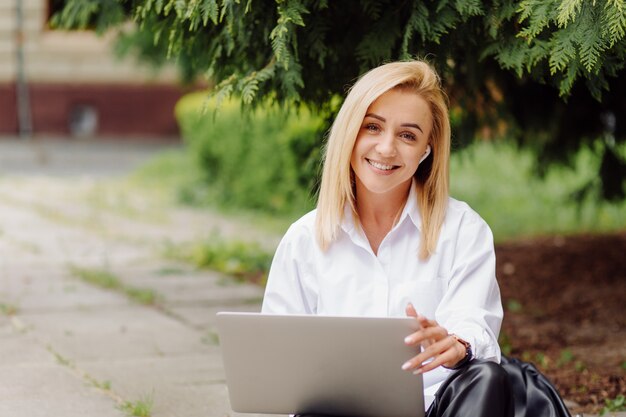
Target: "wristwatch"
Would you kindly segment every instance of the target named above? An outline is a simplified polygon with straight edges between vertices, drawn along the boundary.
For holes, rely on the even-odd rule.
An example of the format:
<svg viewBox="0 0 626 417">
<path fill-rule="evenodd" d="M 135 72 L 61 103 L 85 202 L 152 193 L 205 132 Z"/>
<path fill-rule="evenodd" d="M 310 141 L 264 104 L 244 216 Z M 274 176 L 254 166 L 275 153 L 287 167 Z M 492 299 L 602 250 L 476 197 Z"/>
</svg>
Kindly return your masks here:
<svg viewBox="0 0 626 417">
<path fill-rule="evenodd" d="M 450 334 L 455 340 L 462 344 L 465 348 L 465 357 L 458 362 L 457 364 L 452 367 L 446 367 L 447 369 L 456 370 L 461 368 L 471 361 L 473 355 L 470 343 L 462 339 L 454 334 Z"/>
</svg>

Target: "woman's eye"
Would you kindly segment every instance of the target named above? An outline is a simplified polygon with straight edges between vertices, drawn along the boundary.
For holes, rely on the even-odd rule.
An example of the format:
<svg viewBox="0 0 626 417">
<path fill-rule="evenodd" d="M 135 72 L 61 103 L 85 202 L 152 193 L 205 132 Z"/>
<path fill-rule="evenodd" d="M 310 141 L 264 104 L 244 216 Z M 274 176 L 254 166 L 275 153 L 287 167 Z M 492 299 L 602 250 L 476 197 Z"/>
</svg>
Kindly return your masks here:
<svg viewBox="0 0 626 417">
<path fill-rule="evenodd" d="M 375 133 L 379 131 L 380 130 L 378 126 L 374 124 L 368 124 L 364 126 L 366 130 L 372 133 Z"/>
<path fill-rule="evenodd" d="M 404 132 L 400 134 L 400 137 L 408 141 L 415 141 L 417 136 L 412 133 L 406 132 Z"/>
</svg>

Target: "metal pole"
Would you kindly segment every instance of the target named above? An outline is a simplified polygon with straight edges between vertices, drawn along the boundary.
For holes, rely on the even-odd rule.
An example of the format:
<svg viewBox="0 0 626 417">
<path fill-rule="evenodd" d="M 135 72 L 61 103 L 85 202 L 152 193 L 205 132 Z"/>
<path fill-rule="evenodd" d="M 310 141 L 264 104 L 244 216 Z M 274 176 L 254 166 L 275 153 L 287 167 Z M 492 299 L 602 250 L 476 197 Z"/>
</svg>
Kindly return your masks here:
<svg viewBox="0 0 626 417">
<path fill-rule="evenodd" d="M 16 100 L 18 116 L 18 129 L 20 137 L 25 138 L 31 138 L 33 131 L 29 93 L 25 70 L 24 49 L 23 11 L 22 6 L 22 0 L 16 0 L 16 31 L 15 35 L 16 51 L 17 74 L 16 87 Z"/>
</svg>

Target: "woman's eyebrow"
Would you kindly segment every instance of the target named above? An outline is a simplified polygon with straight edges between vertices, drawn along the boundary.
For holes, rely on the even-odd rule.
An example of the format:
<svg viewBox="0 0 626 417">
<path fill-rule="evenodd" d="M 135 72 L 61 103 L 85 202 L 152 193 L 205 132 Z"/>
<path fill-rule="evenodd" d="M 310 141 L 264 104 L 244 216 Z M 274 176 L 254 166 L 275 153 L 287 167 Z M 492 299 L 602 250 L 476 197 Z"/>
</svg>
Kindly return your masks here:
<svg viewBox="0 0 626 417">
<path fill-rule="evenodd" d="M 423 129 L 417 124 L 413 123 L 404 123 L 400 125 L 403 127 L 410 127 L 418 129 L 419 131 L 423 133 Z M 386 119 L 383 117 L 373 113 L 368 113 L 364 116 L 367 117 L 371 117 L 379 120 L 386 123 Z"/>
<path fill-rule="evenodd" d="M 373 113 L 368 113 L 364 116 L 367 117 L 371 117 L 379 120 L 383 122 L 386 122 L 386 119 L 381 116 L 378 115 Z"/>
<path fill-rule="evenodd" d="M 400 125 L 403 127 L 412 127 L 417 129 L 421 132 L 423 133 L 423 132 L 422 128 L 418 125 L 413 123 L 405 123 Z"/>
<path fill-rule="evenodd" d="M 406 127 L 412 127 L 418 130 L 423 133 L 425 133 L 424 132 L 420 126 L 416 123 L 403 123 L 399 126 Z M 387 122 L 387 119 L 374 113 L 368 113 L 364 116 L 367 117 L 372 117 L 379 120 L 384 123 Z"/>
</svg>

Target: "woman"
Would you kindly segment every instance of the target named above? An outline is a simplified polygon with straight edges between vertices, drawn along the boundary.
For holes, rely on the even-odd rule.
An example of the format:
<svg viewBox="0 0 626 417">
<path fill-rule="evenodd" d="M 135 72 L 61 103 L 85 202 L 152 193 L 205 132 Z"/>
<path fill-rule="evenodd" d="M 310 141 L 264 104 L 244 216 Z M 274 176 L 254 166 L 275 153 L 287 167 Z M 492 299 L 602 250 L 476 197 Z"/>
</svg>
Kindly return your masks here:
<svg viewBox="0 0 626 417">
<path fill-rule="evenodd" d="M 367 72 L 351 89 L 333 124 L 328 141 L 317 209 L 307 214 L 291 226 L 278 247 L 269 276 L 262 309 L 264 313 L 364 316 L 413 316 L 420 324 L 422 329 L 406 337 L 404 344 L 424 346 L 423 351 L 402 366 L 408 372 L 423 373 L 428 416 L 513 416 L 513 398 L 506 372 L 499 366 L 500 350 L 497 341 L 503 314 L 495 272 L 495 257 L 491 231 L 485 222 L 466 204 L 450 198 L 448 192 L 448 164 L 450 149 L 450 128 L 446 100 L 438 76 L 426 62 L 413 61 L 386 64 Z"/>
</svg>

